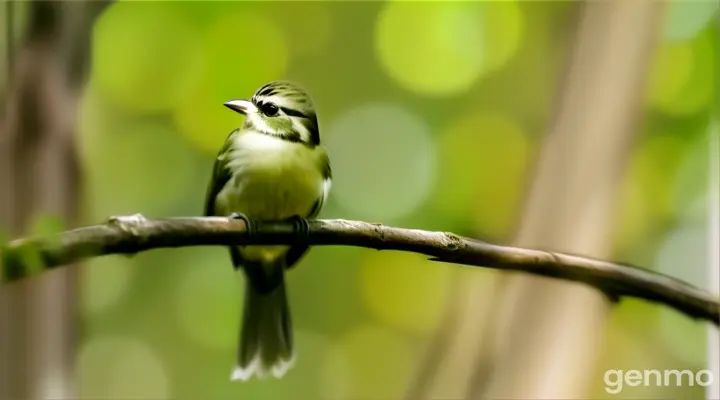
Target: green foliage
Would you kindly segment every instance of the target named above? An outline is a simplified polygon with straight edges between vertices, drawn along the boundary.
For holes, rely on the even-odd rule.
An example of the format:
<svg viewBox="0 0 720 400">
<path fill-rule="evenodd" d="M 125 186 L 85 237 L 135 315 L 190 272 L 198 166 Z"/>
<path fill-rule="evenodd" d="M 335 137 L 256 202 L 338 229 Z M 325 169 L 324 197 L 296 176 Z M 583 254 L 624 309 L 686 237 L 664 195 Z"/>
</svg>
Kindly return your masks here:
<svg viewBox="0 0 720 400">
<path fill-rule="evenodd" d="M 8 269 L 8 278 L 13 278 L 18 279 L 33 276 L 42 273 L 46 267 L 45 263 L 37 246 L 29 244 L 17 248 L 9 258 L 7 258 L 5 263 Z M 17 272 L 9 272 L 13 270 Z"/>
<path fill-rule="evenodd" d="M 63 218 L 55 214 L 47 213 L 43 213 L 35 216 L 31 221 L 29 231 L 30 235 L 37 236 L 51 236 L 60 233 L 66 229 L 66 224 Z"/>
<path fill-rule="evenodd" d="M 65 224 L 62 218 L 53 214 L 43 213 L 35 216 L 30 222 L 27 235 L 32 238 L 43 238 L 42 248 L 38 248 L 38 242 L 29 241 L 22 245 L 9 250 L 5 245 L 8 241 L 7 235 L 0 237 L 0 251 L 3 269 L 2 274 L 3 280 L 12 281 L 36 275 L 44 272 L 47 268 L 47 263 L 44 254 L 55 251 L 60 247 L 60 238 L 57 234 L 65 230 Z"/>
</svg>

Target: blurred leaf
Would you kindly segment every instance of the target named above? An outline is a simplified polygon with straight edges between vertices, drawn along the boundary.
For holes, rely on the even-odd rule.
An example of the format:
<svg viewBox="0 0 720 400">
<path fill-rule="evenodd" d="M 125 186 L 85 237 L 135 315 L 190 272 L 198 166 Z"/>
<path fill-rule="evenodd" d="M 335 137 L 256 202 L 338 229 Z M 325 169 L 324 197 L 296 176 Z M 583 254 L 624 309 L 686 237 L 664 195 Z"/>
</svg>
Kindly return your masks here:
<svg viewBox="0 0 720 400">
<path fill-rule="evenodd" d="M 4 267 L 3 276 L 7 279 L 20 279 L 37 275 L 41 273 L 45 270 L 45 263 L 37 246 L 33 243 L 29 243 L 15 248 L 12 252 L 4 252 L 3 261 Z"/>
<path fill-rule="evenodd" d="M 4 279 L 18 279 L 37 275 L 43 272 L 47 269 L 46 261 L 42 254 L 41 250 L 53 252 L 53 250 L 61 245 L 60 237 L 56 235 L 64 230 L 65 223 L 62 218 L 53 214 L 46 213 L 35 215 L 30 224 L 27 236 L 32 237 L 44 237 L 43 249 L 39 248 L 35 242 L 27 242 L 21 246 L 14 248 L 11 252 L 4 248 L 2 252 L 3 275 Z"/>
<path fill-rule="evenodd" d="M 54 252 L 59 250 L 62 244 L 60 233 L 67 229 L 65 219 L 56 214 L 48 213 L 36 215 L 31 224 L 31 229 L 32 235 L 41 236 L 45 238 L 45 250 L 49 252 Z"/>
<path fill-rule="evenodd" d="M 67 227 L 63 218 L 55 214 L 44 213 L 36 215 L 33 219 L 30 226 L 30 234 L 34 236 L 51 236 L 63 232 Z"/>
</svg>

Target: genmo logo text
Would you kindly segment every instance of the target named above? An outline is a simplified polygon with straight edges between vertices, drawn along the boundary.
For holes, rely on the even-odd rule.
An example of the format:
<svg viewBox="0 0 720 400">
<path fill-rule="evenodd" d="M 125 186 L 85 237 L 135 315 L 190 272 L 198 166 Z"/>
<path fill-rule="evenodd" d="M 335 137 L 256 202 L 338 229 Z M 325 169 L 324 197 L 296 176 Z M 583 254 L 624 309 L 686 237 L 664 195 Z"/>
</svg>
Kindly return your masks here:
<svg viewBox="0 0 720 400">
<path fill-rule="evenodd" d="M 712 372 L 706 369 L 696 371 L 690 370 L 656 370 L 652 369 L 642 370 L 632 370 L 607 370 L 604 375 L 605 391 L 610 394 L 618 394 L 622 392 L 625 387 L 649 386 L 660 387 L 671 387 L 698 386 L 706 387 L 712 385 L 715 378 Z"/>
</svg>

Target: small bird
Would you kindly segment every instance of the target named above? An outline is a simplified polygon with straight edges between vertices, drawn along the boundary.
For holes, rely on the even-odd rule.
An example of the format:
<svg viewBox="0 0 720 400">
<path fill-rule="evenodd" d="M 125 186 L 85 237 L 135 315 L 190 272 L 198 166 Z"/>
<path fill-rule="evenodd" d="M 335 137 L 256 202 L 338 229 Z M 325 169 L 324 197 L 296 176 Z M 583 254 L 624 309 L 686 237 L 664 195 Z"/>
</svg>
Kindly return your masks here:
<svg viewBox="0 0 720 400">
<path fill-rule="evenodd" d="M 317 216 L 325 204 L 331 187 L 331 169 L 327 151 L 320 143 L 318 122 L 313 102 L 307 92 L 299 86 L 289 81 L 274 81 L 261 86 L 249 100 L 230 100 L 223 105 L 246 116 L 243 126 L 231 132 L 217 156 L 206 197 L 205 216 L 227 216 L 245 220 L 249 227 L 252 220 L 275 221 L 291 220 L 304 222 Z M 246 280 L 244 311 L 236 364 L 231 375 L 231 380 L 247 380 L 253 376 L 262 377 L 269 373 L 278 378 L 282 377 L 295 361 L 290 312 L 284 281 L 286 269 L 293 267 L 308 250 L 308 245 L 248 245 L 230 247 L 230 256 L 235 270 L 243 269 Z"/>
</svg>

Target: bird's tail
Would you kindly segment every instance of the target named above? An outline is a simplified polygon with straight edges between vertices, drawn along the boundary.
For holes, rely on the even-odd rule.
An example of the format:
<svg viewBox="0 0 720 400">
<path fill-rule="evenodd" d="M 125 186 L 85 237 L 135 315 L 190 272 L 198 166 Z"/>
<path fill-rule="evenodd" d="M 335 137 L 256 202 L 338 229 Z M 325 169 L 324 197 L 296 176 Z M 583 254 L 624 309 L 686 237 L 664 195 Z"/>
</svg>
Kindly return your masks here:
<svg viewBox="0 0 720 400">
<path fill-rule="evenodd" d="M 246 285 L 244 311 L 237 358 L 237 363 L 232 373 L 231 380 L 247 380 L 254 375 L 262 377 L 269 373 L 278 378 L 282 377 L 294 362 L 291 319 L 286 292 L 284 280 L 270 292 L 264 293 L 255 288 L 249 278 Z"/>
</svg>

